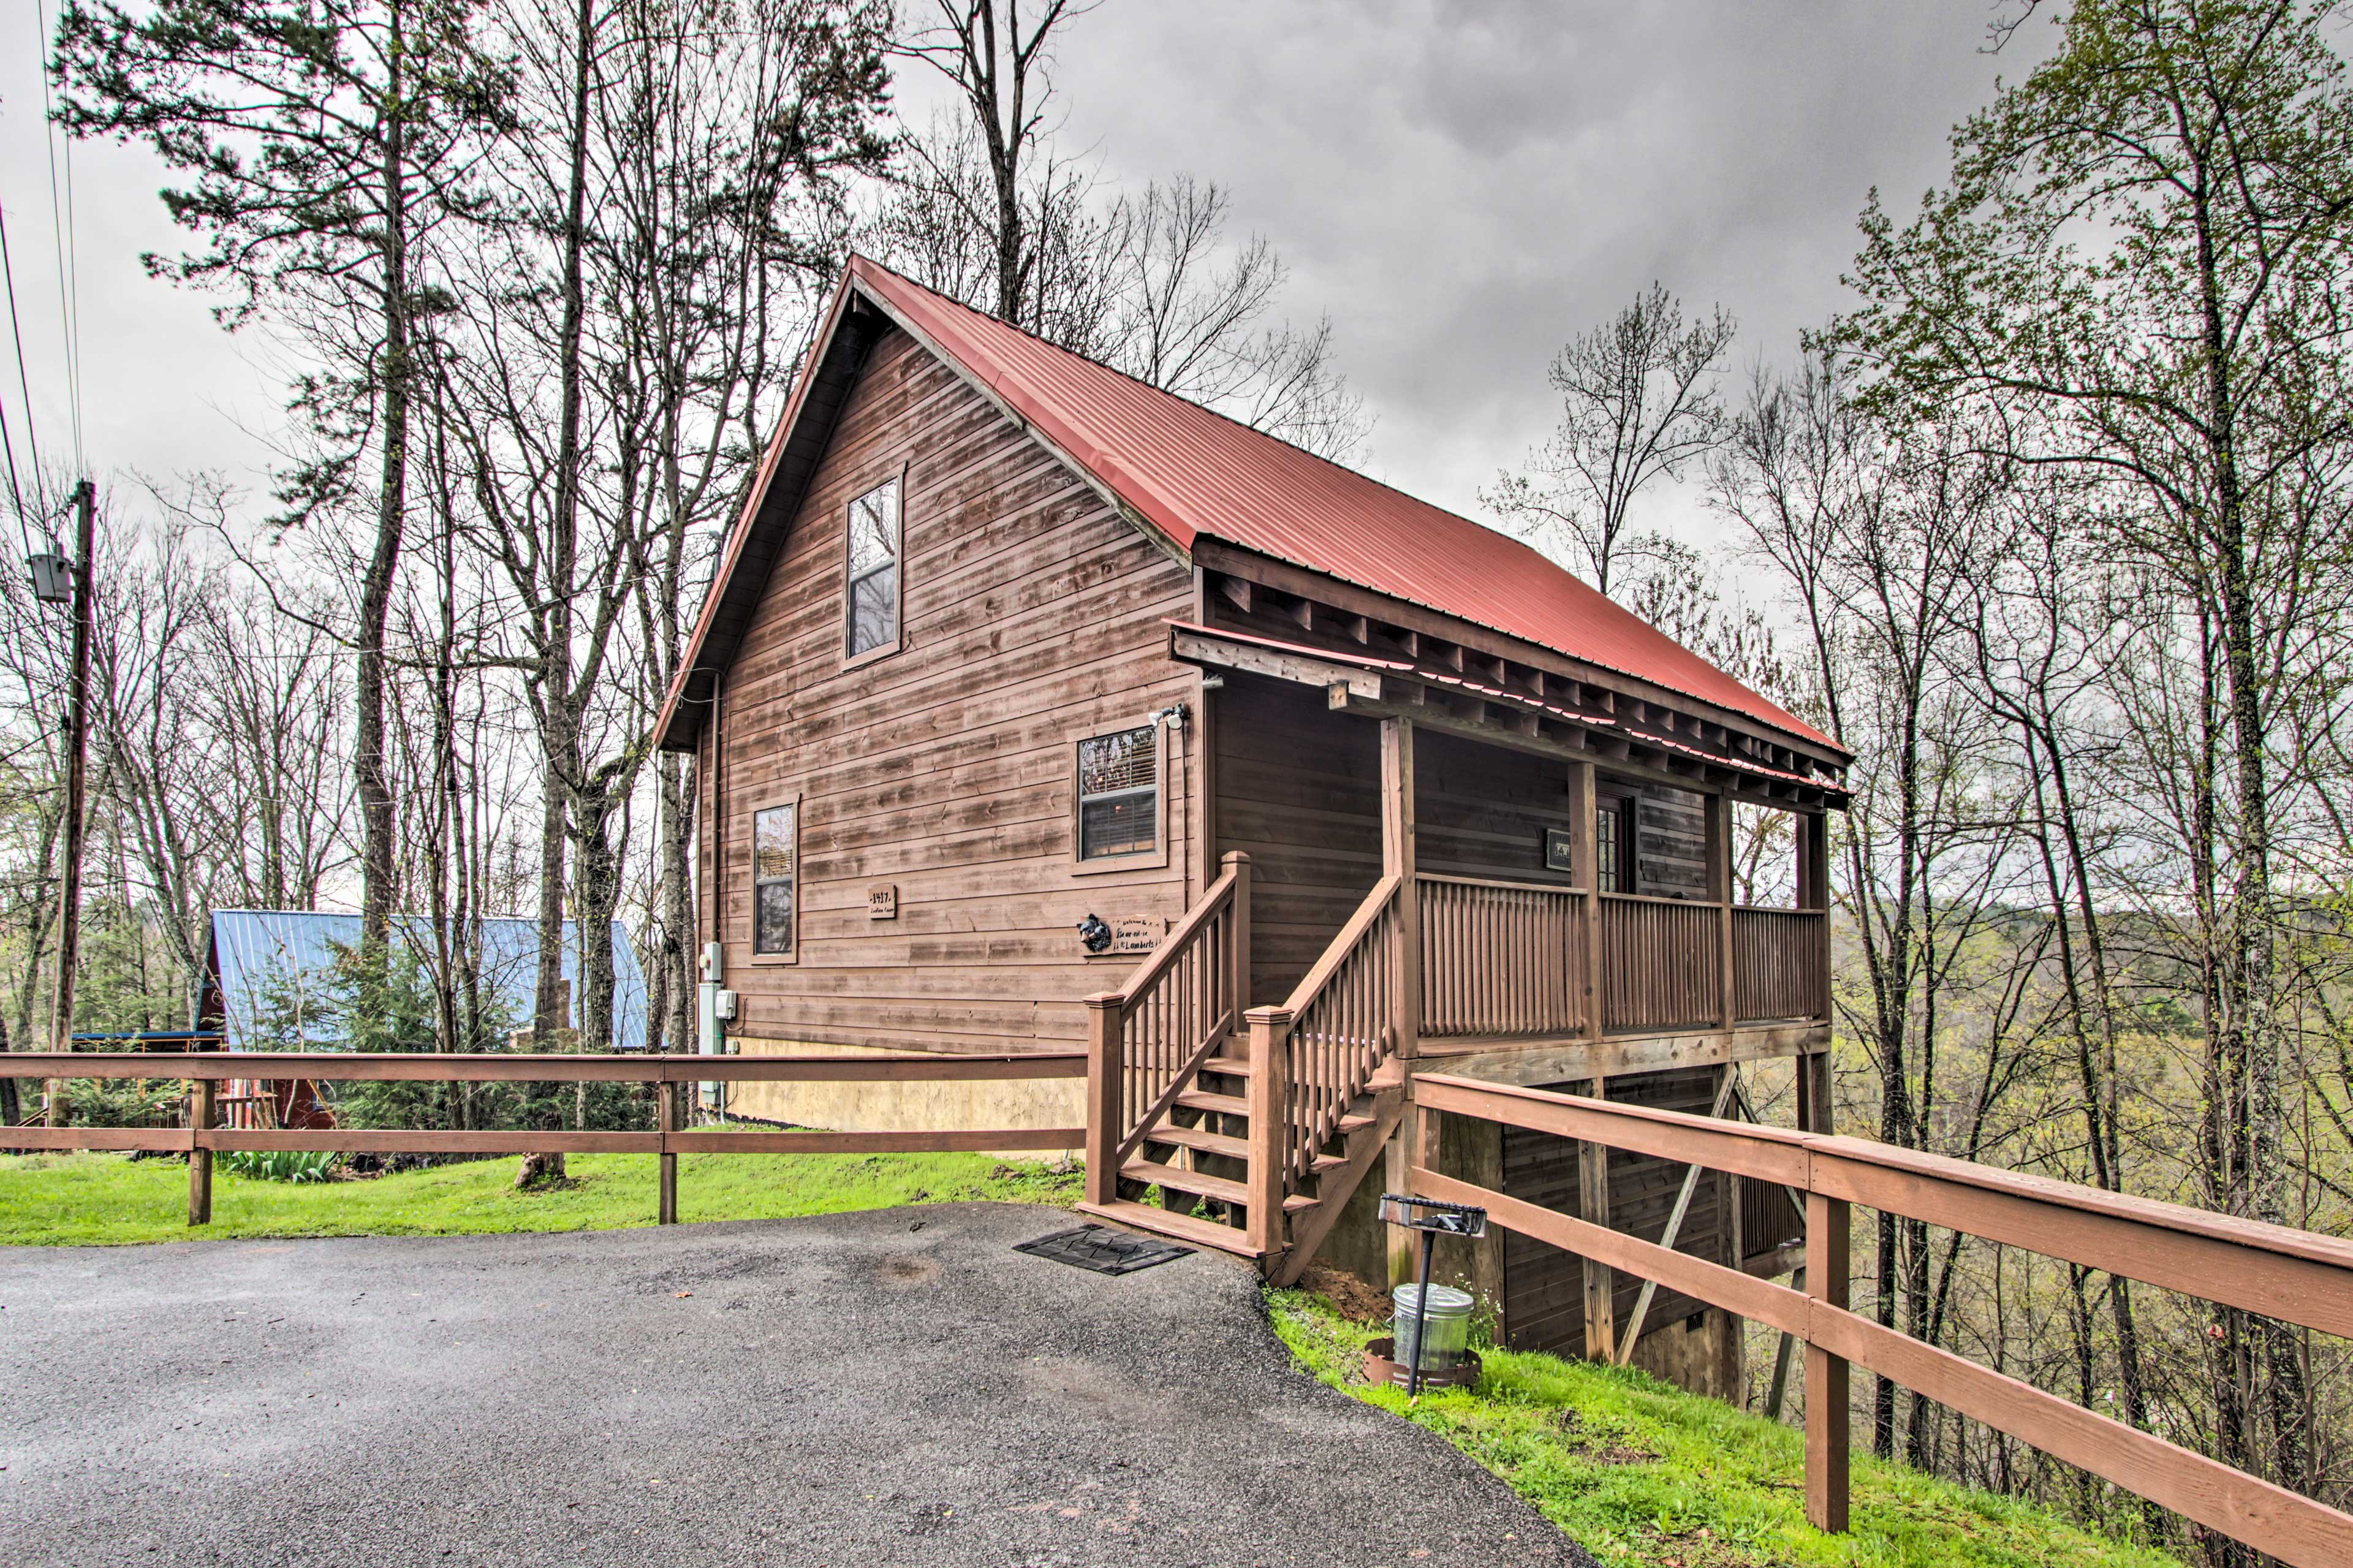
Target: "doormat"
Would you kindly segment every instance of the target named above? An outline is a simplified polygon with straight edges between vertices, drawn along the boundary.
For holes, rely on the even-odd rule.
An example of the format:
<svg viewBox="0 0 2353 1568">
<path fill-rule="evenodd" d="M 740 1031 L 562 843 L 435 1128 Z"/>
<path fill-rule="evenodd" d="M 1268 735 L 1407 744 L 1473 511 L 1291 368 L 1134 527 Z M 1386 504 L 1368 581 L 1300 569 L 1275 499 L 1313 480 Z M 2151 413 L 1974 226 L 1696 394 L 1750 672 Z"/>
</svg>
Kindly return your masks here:
<svg viewBox="0 0 2353 1568">
<path fill-rule="evenodd" d="M 1015 1246 L 1015 1250 L 1107 1275 L 1120 1275 L 1153 1267 L 1189 1254 L 1195 1249 L 1089 1225 Z"/>
</svg>

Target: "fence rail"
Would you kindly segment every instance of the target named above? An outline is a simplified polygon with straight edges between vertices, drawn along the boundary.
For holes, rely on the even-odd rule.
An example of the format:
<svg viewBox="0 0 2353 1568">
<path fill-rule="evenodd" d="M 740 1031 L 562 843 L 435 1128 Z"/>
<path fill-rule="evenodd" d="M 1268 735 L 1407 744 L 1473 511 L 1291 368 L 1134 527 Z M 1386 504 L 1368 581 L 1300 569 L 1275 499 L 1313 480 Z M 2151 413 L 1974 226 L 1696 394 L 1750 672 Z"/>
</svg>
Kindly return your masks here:
<svg viewBox="0 0 2353 1568">
<path fill-rule="evenodd" d="M 1715 1028 L 1723 1023 L 1720 904 L 1604 893 L 1599 901 L 1605 973 L 1605 1027 L 1614 1030 Z"/>
<path fill-rule="evenodd" d="M 1859 1204 L 2332 1334 L 2353 1337 L 2353 1242 L 1841 1137 L 1796 1132 L 1426 1073 L 1417 1078 L 1418 1112 L 1458 1114 L 1774 1182 L 1807 1194 L 1807 1279 L 1802 1292 L 1418 1166 L 1410 1173 L 1420 1195 L 1482 1205 L 1504 1226 L 1780 1330 L 1806 1344 L 1806 1484 L 1809 1518 L 1825 1531 L 1846 1528 L 1850 1366 L 1876 1373 L 2296 1568 L 2353 1563 L 2353 1516 L 2074 1404 L 1847 1310 L 1851 1205 Z"/>
<path fill-rule="evenodd" d="M 652 1152 L 659 1156 L 659 1223 L 676 1222 L 676 1155 L 684 1152 L 937 1152 L 1078 1149 L 1087 1142 L 1082 1128 L 848 1131 L 807 1130 L 718 1131 L 677 1128 L 678 1085 L 711 1081 L 821 1082 L 964 1082 L 1087 1077 L 1086 1052 L 887 1058 L 627 1054 L 572 1055 L 385 1053 L 124 1053 L 10 1054 L 0 1062 L 12 1074 L 49 1078 L 181 1079 L 189 1083 L 187 1124 L 176 1128 L 0 1127 L 0 1149 L 166 1152 L 190 1153 L 190 1224 L 210 1223 L 212 1156 L 216 1152 L 414 1152 L 420 1153 Z M 658 1089 L 657 1128 L 646 1131 L 385 1130 L 382 1129 L 266 1130 L 216 1126 L 220 1081 L 293 1078 L 328 1080 L 639 1082 Z"/>
<path fill-rule="evenodd" d="M 1584 892 L 1555 886 L 1424 874 L 1418 878 L 1422 967 L 1420 1034 L 1428 1037 L 1568 1035 L 1583 1028 L 1584 950 L 1579 925 Z"/>
</svg>

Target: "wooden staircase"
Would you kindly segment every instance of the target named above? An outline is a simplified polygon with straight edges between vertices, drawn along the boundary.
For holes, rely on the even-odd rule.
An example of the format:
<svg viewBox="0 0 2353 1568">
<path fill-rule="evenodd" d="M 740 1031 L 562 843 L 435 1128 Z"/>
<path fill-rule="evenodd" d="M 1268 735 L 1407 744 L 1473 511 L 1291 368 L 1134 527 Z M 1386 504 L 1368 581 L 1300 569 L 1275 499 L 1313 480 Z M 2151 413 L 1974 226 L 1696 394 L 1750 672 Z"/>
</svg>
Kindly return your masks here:
<svg viewBox="0 0 2353 1568">
<path fill-rule="evenodd" d="M 1082 1208 L 1119 1223 L 1250 1258 L 1280 1283 L 1297 1278 L 1334 1225 L 1396 1127 L 1404 1109 L 1403 1074 L 1389 1026 L 1398 951 L 1395 878 L 1381 884 L 1283 1006 L 1241 1010 L 1249 976 L 1249 858 L 1228 855 L 1223 875 L 1122 990 L 1092 997 L 1088 1196 Z"/>
</svg>

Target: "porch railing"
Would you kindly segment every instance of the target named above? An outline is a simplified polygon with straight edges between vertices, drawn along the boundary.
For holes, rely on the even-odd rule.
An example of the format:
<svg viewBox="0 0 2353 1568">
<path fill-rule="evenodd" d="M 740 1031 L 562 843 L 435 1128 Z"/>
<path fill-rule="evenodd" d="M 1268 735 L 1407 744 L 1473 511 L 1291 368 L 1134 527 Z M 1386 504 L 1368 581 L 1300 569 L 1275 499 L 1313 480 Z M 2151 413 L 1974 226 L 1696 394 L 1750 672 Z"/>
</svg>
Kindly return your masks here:
<svg viewBox="0 0 2353 1568">
<path fill-rule="evenodd" d="M 1620 894 L 1602 894 L 1599 900 L 1604 974 L 1604 1024 L 1610 1030 L 1720 1027 L 1723 1018 L 1722 905 Z"/>
<path fill-rule="evenodd" d="M 1420 1034 L 1431 1037 L 1575 1034 L 1584 1027 L 1585 947 L 1580 930 L 1586 894 L 1581 890 L 1549 885 L 1424 874 L 1418 878 L 1422 959 Z"/>
<path fill-rule="evenodd" d="M 1116 1173 L 1156 1120 L 1197 1079 L 1203 1064 L 1240 1031 L 1248 984 L 1250 860 L 1238 851 L 1224 857 L 1221 876 L 1118 990 L 1088 998 L 1091 1023 L 1088 1177 L 1091 1201 L 1108 1203 L 1116 1197 Z"/>
<path fill-rule="evenodd" d="M 1733 910 L 1734 1016 L 1741 1022 L 1826 1018 L 1829 1009 L 1825 912 L 1818 910 L 1736 907 Z"/>
</svg>

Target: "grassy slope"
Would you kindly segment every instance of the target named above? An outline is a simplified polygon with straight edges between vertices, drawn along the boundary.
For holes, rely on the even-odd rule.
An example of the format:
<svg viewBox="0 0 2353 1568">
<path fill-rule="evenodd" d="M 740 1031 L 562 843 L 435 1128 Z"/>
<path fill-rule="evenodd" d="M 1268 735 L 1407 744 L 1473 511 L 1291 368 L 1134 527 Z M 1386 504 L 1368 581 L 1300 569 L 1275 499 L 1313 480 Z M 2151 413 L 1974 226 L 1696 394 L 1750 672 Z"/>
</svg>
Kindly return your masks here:
<svg viewBox="0 0 2353 1568">
<path fill-rule="evenodd" d="M 1438 1433 L 1498 1475 L 1603 1563 L 1673 1568 L 2175 1568 L 2170 1557 L 2088 1534 L 2038 1509 L 1857 1456 L 1853 1465 L 1851 1534 L 1837 1538 L 1815 1531 L 1803 1520 L 1801 1434 L 1626 1370 L 1488 1349 L 1481 1391 L 1429 1394 L 1410 1411 L 1401 1390 L 1366 1385 L 1360 1376 L 1362 1345 L 1377 1331 L 1345 1321 L 1303 1292 L 1277 1292 L 1271 1299 L 1275 1327 L 1303 1363 L 1326 1382 Z"/>
<path fill-rule="evenodd" d="M 615 1228 L 653 1224 L 656 1202 L 656 1156 L 649 1154 L 569 1155 L 565 1185 L 522 1194 L 512 1187 L 517 1163 L 510 1158 L 440 1166 L 362 1181 L 287 1184 L 216 1173 L 213 1224 L 195 1230 L 185 1223 L 187 1176 L 185 1163 L 77 1152 L 0 1157 L 0 1244 L 85 1245 L 253 1237 L 469 1233 Z M 680 1217 L 687 1221 L 781 1217 L 965 1199 L 1069 1204 L 1080 1196 L 1080 1179 L 975 1154 L 876 1155 L 687 1154 L 680 1157 Z"/>
</svg>

